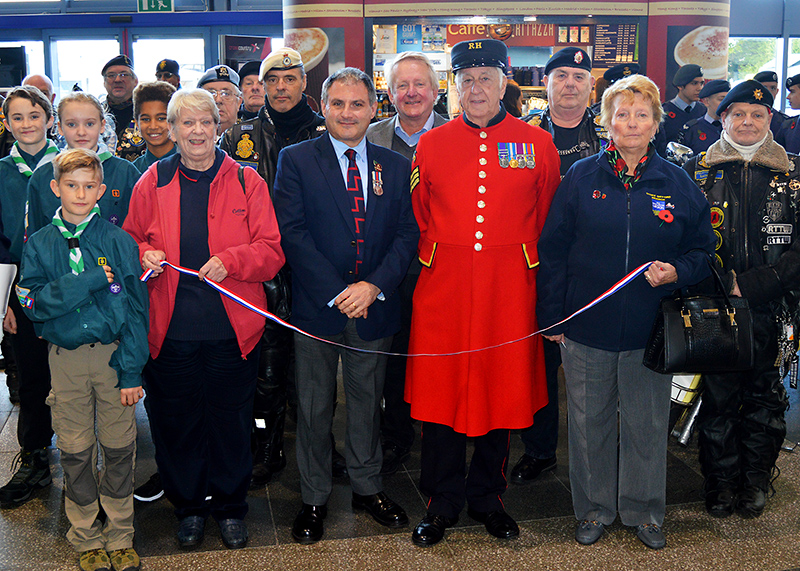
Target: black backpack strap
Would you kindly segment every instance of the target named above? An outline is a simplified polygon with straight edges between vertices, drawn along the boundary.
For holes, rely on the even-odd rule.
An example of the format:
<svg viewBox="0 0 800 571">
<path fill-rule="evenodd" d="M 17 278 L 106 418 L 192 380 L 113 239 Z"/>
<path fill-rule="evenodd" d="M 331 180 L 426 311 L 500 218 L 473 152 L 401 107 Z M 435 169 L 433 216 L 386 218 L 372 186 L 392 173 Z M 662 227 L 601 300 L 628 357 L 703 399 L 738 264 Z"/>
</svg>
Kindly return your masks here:
<svg viewBox="0 0 800 571">
<path fill-rule="evenodd" d="M 238 178 L 244 194 L 246 195 L 246 189 L 244 175 L 244 167 L 240 165 L 238 168 Z"/>
</svg>

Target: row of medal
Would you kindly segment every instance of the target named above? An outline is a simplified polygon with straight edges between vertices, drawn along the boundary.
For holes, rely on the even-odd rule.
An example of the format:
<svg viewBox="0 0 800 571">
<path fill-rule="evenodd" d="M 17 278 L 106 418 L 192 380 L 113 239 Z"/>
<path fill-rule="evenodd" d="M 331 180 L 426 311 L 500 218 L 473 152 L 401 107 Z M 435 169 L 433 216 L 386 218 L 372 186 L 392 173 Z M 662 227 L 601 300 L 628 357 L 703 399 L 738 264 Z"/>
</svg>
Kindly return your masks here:
<svg viewBox="0 0 800 571">
<path fill-rule="evenodd" d="M 499 165 L 503 168 L 526 168 L 533 169 L 535 166 L 535 155 L 533 143 L 498 143 L 498 153 Z"/>
</svg>

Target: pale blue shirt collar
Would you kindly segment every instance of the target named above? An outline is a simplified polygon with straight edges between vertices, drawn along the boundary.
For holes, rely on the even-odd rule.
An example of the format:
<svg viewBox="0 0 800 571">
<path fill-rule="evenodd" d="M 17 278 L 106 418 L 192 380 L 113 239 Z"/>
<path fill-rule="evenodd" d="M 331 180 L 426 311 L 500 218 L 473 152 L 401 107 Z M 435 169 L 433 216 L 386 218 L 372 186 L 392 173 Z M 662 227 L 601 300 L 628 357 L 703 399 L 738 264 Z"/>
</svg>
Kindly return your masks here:
<svg viewBox="0 0 800 571">
<path fill-rule="evenodd" d="M 410 147 L 414 147 L 417 145 L 422 134 L 432 129 L 434 124 L 434 112 L 432 112 L 422 129 L 412 135 L 405 132 L 400 123 L 399 116 L 395 122 L 395 134 Z"/>
<path fill-rule="evenodd" d="M 717 121 L 721 123 L 721 119 L 715 119 L 711 117 L 707 112 L 704 116 L 705 121 L 709 122 L 708 123 L 713 125 L 715 121 Z"/>
<path fill-rule="evenodd" d="M 673 104 L 683 111 L 687 111 L 692 109 L 695 103 L 687 103 L 677 95 L 672 101 Z"/>
<path fill-rule="evenodd" d="M 369 171 L 367 161 L 366 144 L 367 140 L 365 136 L 355 147 L 351 147 L 344 143 L 336 139 L 328 133 L 341 169 L 343 180 L 346 186 L 347 180 L 347 170 L 349 162 L 345 152 L 351 148 L 356 151 L 356 162 L 361 178 L 362 190 L 364 197 L 364 205 L 366 210 L 368 201 Z"/>
</svg>

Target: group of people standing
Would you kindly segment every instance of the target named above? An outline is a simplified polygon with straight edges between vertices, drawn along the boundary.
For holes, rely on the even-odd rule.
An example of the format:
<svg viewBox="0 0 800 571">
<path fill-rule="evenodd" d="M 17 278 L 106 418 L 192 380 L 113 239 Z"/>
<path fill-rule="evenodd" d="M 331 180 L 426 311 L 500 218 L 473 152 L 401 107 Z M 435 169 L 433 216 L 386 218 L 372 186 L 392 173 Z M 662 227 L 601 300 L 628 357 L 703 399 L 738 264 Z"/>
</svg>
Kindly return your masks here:
<svg viewBox="0 0 800 571">
<path fill-rule="evenodd" d="M 775 360 L 788 328 L 797 324 L 797 161 L 770 136 L 772 94 L 755 79 L 724 90 L 693 68 L 678 71 L 679 92 L 694 90 L 715 107 L 722 138 L 682 169 L 663 159 L 664 117 L 692 111 L 673 103 L 662 104 L 656 84 L 627 65 L 610 74 L 599 109 L 587 107 L 594 82 L 589 54 L 575 47 L 556 52 L 545 66 L 548 109 L 520 120 L 505 110 L 507 46 L 489 39 L 456 44 L 450 54 L 462 114 L 449 122 L 432 111 L 439 87 L 435 71 L 423 53 L 402 53 L 388 68 L 387 81 L 397 116 L 372 125 L 378 103 L 372 78 L 356 68 L 341 68 L 323 83 L 320 116 L 308 105 L 301 54 L 284 47 L 238 73 L 224 65 L 209 69 L 194 90 L 180 89 L 177 63 L 163 59 L 156 73 L 179 82 L 137 83 L 129 58 L 118 55 L 103 70 L 109 93 L 105 108 L 89 94 L 63 96 L 56 114 L 68 148 L 60 154 L 46 136 L 55 115 L 46 96 L 34 87 L 17 87 L 4 102 L 5 123 L 18 141 L 1 164 L 0 199 L 11 260 L 21 265 L 21 277 L 6 322 L 25 358 L 51 363 L 34 383 L 32 369 L 21 366 L 20 469 L 0 493 L 2 507 L 19 506 L 50 481 L 47 430 L 33 440 L 30 410 L 53 422 L 62 454 L 70 532 L 82 569 L 139 569 L 132 529 L 135 422 L 130 408 L 146 393 L 159 479 L 178 519 L 177 541 L 184 550 L 200 546 L 209 514 L 216 520 L 227 548 L 246 546 L 247 488 L 267 484 L 286 464 L 282 435 L 289 400 L 296 408 L 301 504 L 290 534 L 303 545 L 322 540 L 334 475 L 348 474 L 354 507 L 390 529 L 409 524 L 407 513 L 385 490 L 383 479 L 407 460 L 415 437 L 414 420 L 421 421 L 421 490 L 429 498 L 426 515 L 413 529 L 412 542 L 423 547 L 437 544 L 464 510 L 496 538 L 513 539 L 520 529 L 501 501 L 508 481 L 521 485 L 558 466 L 558 371 L 563 361 L 569 412 L 569 469 L 578 543 L 594 544 L 618 515 L 648 548 L 663 548 L 670 379 L 643 367 L 642 356 L 660 299 L 680 288 L 703 287 L 713 257 L 731 294 L 747 297 L 756 315 L 757 367 L 742 373 L 709 375 L 699 426 L 707 509 L 714 516 L 761 514 L 782 437 L 786 397 Z M 340 359 L 348 415 L 342 458 L 331 432 Z M 644 275 L 590 311 L 564 321 L 643 263 Z M 237 297 L 269 310 L 305 332 L 291 332 L 236 303 Z M 115 156 L 103 141 L 106 111 L 118 115 L 116 150 L 136 163 Z M 511 430 L 521 430 L 526 452 L 508 474 Z M 84 382 L 75 362 L 87 362 L 103 372 L 97 388 Z M 97 454 L 102 454 L 107 469 L 95 476 Z M 147 287 L 137 281 L 139 269 L 147 272 Z M 476 450 L 467 461 L 467 438 Z"/>
</svg>

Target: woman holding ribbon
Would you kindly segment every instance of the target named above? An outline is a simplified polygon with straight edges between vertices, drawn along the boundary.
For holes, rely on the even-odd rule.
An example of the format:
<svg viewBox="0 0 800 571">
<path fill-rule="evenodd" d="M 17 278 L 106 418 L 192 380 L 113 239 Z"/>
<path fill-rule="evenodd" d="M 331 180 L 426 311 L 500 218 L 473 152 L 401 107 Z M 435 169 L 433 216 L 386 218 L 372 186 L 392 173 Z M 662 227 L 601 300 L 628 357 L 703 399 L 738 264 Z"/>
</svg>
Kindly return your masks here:
<svg viewBox="0 0 800 571">
<path fill-rule="evenodd" d="M 665 513 L 667 440 L 671 377 L 653 372 L 642 365 L 643 354 L 661 298 L 676 289 L 697 283 L 707 275 L 706 252 L 713 252 L 714 243 L 708 203 L 685 173 L 659 156 L 651 144 L 662 118 L 659 90 L 649 78 L 635 74 L 610 86 L 604 93 L 600 121 L 610 134 L 611 143 L 596 155 L 578 161 L 568 171 L 556 193 L 538 245 L 539 261 L 537 317 L 541 328 L 555 325 L 608 290 L 622 277 L 645 264 L 644 277 L 636 277 L 620 291 L 584 313 L 547 331 L 545 337 L 561 344 L 569 411 L 569 462 L 573 507 L 578 522 L 576 541 L 587 546 L 597 541 L 619 512 L 623 525 L 634 527 L 638 537 L 648 548 L 659 549 L 666 544 L 661 528 Z"/>
<path fill-rule="evenodd" d="M 251 472 L 250 429 L 258 362 L 259 344 L 266 320 L 211 288 L 203 279 L 215 280 L 232 293 L 265 308 L 266 300 L 262 282 L 273 278 L 284 262 L 278 227 L 266 183 L 250 167 L 240 171 L 238 164 L 215 147 L 219 113 L 211 95 L 203 90 L 181 90 L 171 98 L 167 111 L 170 134 L 180 152 L 151 166 L 136 185 L 124 227 L 139 244 L 142 268 L 154 272 L 149 282 L 150 314 L 149 340 L 151 357 L 143 372 L 157 461 L 167 498 L 173 503 L 179 521 L 178 542 L 183 549 L 195 548 L 203 539 L 206 518 L 211 514 L 217 521 L 227 548 L 245 547 L 248 538 L 243 519 L 247 511 L 246 495 Z M 198 276 L 186 275 L 160 266 L 163 261 L 198 271 Z"/>
</svg>

